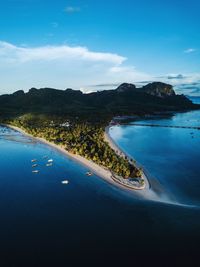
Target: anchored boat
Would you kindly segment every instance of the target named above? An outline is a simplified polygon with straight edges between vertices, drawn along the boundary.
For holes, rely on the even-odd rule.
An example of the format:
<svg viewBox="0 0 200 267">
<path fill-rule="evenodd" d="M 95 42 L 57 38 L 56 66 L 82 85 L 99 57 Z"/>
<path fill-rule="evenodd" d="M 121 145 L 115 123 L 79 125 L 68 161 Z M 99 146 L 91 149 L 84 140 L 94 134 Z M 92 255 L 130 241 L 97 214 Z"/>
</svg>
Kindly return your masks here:
<svg viewBox="0 0 200 267">
<path fill-rule="evenodd" d="M 39 170 L 35 170 L 33 171 L 31 172 L 33 173 L 39 173 Z"/>
<path fill-rule="evenodd" d="M 62 184 L 68 184 L 70 182 L 68 180 L 64 180 L 63 182 L 62 180 Z"/>
<path fill-rule="evenodd" d="M 37 164 L 33 164 L 32 167 L 33 168 L 37 167 L 38 165 Z"/>
<path fill-rule="evenodd" d="M 47 163 L 46 166 L 49 167 L 53 165 L 52 163 Z"/>
<path fill-rule="evenodd" d="M 93 173 L 89 171 L 87 172 L 86 173 L 87 176 L 92 176 L 93 174 Z"/>
</svg>

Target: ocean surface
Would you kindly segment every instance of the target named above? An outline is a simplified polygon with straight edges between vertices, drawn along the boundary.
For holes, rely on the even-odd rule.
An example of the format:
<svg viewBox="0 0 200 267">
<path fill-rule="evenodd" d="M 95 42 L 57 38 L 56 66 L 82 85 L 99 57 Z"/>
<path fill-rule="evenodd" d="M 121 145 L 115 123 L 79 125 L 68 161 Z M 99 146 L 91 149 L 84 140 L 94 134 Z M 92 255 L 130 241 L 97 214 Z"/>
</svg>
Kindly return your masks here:
<svg viewBox="0 0 200 267">
<path fill-rule="evenodd" d="M 34 266 L 38 267 L 54 266 L 58 267 L 67 266 L 98 266 L 133 266 L 137 263 L 141 266 L 146 263 L 156 265 L 162 256 L 165 264 L 173 258 L 174 263 L 190 262 L 192 257 L 193 262 L 190 266 L 195 266 L 194 259 L 199 255 L 200 229 L 200 131 L 188 129 L 142 127 L 130 125 L 115 127 L 109 132 L 117 143 L 143 165 L 148 172 L 159 181 L 169 194 L 173 195 L 178 203 L 184 205 L 177 205 L 141 200 L 135 197 L 133 193 L 119 189 L 96 176 L 89 177 L 85 175 L 87 169 L 54 149 L 8 128 L 0 127 L 0 256 L 0 266 L 20 266 Z M 153 123 L 167 125 L 200 125 L 200 111 L 181 113 L 164 119 L 145 120 L 145 123 Z M 37 159 L 39 174 L 32 173 L 32 159 Z M 52 167 L 46 167 L 47 159 L 54 159 Z M 69 181 L 69 185 L 64 185 L 60 182 L 67 179 Z"/>
<path fill-rule="evenodd" d="M 163 189 L 179 203 L 200 206 L 200 170 L 199 166 L 200 152 L 200 129 L 186 128 L 173 128 L 177 126 L 192 127 L 200 127 L 200 110 L 183 113 L 178 113 L 171 116 L 148 118 L 130 123 L 127 125 L 115 126 L 110 129 L 110 134 L 119 146 L 141 164 L 147 174 L 159 181 L 159 182 Z M 195 98 L 196 103 L 200 102 L 200 98 Z M 151 125 L 159 125 L 162 127 L 151 127 Z M 171 126 L 168 128 L 161 126 Z"/>
</svg>

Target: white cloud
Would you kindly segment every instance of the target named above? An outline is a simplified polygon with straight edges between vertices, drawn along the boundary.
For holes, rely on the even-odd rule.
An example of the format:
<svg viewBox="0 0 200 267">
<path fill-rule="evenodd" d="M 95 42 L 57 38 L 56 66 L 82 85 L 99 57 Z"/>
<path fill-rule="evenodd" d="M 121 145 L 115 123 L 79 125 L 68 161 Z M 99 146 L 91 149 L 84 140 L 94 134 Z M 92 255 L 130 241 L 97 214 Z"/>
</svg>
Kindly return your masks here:
<svg viewBox="0 0 200 267">
<path fill-rule="evenodd" d="M 75 13 L 80 12 L 81 8 L 80 10 L 80 7 L 69 6 L 65 8 L 65 12 L 70 13 Z"/>
<path fill-rule="evenodd" d="M 185 50 L 184 53 L 188 53 L 186 54 L 192 53 L 197 51 L 198 50 L 193 48 L 189 48 Z"/>
<path fill-rule="evenodd" d="M 116 88 L 119 83 L 126 82 L 140 84 L 139 82 L 146 81 L 160 81 L 172 84 L 177 88 L 177 92 L 181 92 L 189 94 L 193 92 L 192 86 L 196 86 L 196 83 L 200 84 L 200 73 L 173 73 L 162 76 L 156 78 L 144 72 L 138 70 L 133 66 L 126 63 L 127 58 L 123 56 L 113 53 L 98 52 L 92 51 L 85 47 L 79 46 L 74 47 L 67 45 L 47 46 L 31 47 L 22 45 L 18 46 L 7 42 L 0 41 L 0 94 L 12 92 L 21 89 L 27 90 L 32 87 L 50 87 L 64 89 L 69 87 L 76 89 L 82 88 L 83 91 L 88 92 L 99 90 Z"/>
<path fill-rule="evenodd" d="M 86 47 L 76 46 L 78 47 L 73 47 L 65 45 L 59 46 L 47 46 L 32 48 L 15 46 L 9 43 L 0 41 L 0 55 L 12 60 L 22 63 L 30 61 L 36 61 L 40 60 L 44 61 L 61 60 L 73 60 L 73 59 L 98 62 L 107 62 L 120 65 L 127 59 L 116 54 L 109 53 L 105 53 L 89 51 Z"/>
<path fill-rule="evenodd" d="M 186 73 L 182 74 L 178 73 L 179 74 L 168 74 L 164 76 L 160 77 L 159 81 L 160 80 L 164 82 L 172 84 L 174 86 L 175 90 L 178 94 L 195 95 L 197 95 L 200 94 L 200 89 L 198 94 L 195 92 L 194 94 L 195 89 L 198 87 L 200 88 L 200 73 Z"/>
<path fill-rule="evenodd" d="M 117 66 L 115 66 L 110 68 L 109 71 L 108 76 L 109 74 L 112 78 L 113 76 L 113 81 L 115 81 L 115 80 L 116 75 L 118 79 L 117 80 L 129 82 L 134 82 L 146 80 L 153 80 L 153 77 L 150 75 L 146 73 L 138 71 L 134 66 L 126 66 L 121 64 Z"/>
<path fill-rule="evenodd" d="M 138 82 L 159 80 L 174 85 L 179 93 L 183 92 L 189 94 L 193 92 L 192 87 L 196 83 L 200 84 L 200 73 L 179 73 L 167 74 L 161 77 L 157 78 L 138 70 L 133 66 L 126 64 L 126 57 L 113 53 L 98 52 L 92 51 L 85 47 L 79 46 L 74 47 L 67 45 L 47 46 L 31 47 L 22 45 L 18 46 L 5 42 L 0 41 L 0 94 L 12 92 L 18 89 L 22 89 L 27 90 L 32 87 L 50 87 L 64 89 L 68 87 L 76 89 L 82 88 L 83 91 L 88 92 L 106 89 L 112 89 L 122 82 L 127 82 L 139 84 Z M 99 86 L 88 86 L 94 84 L 99 84 Z"/>
<path fill-rule="evenodd" d="M 19 89 L 28 89 L 31 87 L 51 87 L 64 89 L 68 87 L 78 89 L 81 87 L 86 88 L 91 84 L 133 82 L 151 78 L 145 73 L 141 72 L 130 66 L 126 66 L 126 57 L 113 53 L 98 52 L 92 51 L 85 47 L 79 46 L 74 47 L 66 45 L 31 47 L 26 46 L 26 47 L 14 45 L 7 42 L 0 41 L 0 72 L 1 88 L 5 88 L 5 92 L 12 91 Z M 92 90 L 97 90 L 97 88 L 93 88 Z M 4 93 L 1 90 L 0 93 Z"/>
</svg>

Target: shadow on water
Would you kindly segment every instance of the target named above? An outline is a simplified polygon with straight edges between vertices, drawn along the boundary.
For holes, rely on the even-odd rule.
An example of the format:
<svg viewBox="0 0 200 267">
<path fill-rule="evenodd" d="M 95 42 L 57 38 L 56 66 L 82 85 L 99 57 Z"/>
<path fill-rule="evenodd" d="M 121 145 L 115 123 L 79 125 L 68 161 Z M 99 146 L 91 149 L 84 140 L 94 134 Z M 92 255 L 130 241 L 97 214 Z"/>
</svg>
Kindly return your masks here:
<svg viewBox="0 0 200 267">
<path fill-rule="evenodd" d="M 85 175 L 87 169 L 61 154 L 52 148 L 39 143 L 26 142 L 26 137 L 20 136 L 25 141 L 19 142 L 0 138 L 0 186 L 1 190 L 0 203 L 1 218 L 0 223 L 0 266 L 5 267 L 42 266 L 55 266 L 62 267 L 71 266 L 136 266 L 157 265 L 161 264 L 160 257 L 164 258 L 161 267 L 168 263 L 172 266 L 171 259 L 175 264 L 190 262 L 198 256 L 199 252 L 197 244 L 200 240 L 199 224 L 200 220 L 200 212 L 198 208 L 191 208 L 143 200 L 133 196 L 129 191 L 125 191 L 109 184 L 96 176 L 89 177 Z M 40 171 L 37 175 L 32 174 L 31 159 L 37 158 Z M 52 168 L 47 168 L 44 154 L 54 160 Z M 69 185 L 60 184 L 63 179 L 69 179 Z M 9 134 L 14 135 L 11 129 Z"/>
</svg>

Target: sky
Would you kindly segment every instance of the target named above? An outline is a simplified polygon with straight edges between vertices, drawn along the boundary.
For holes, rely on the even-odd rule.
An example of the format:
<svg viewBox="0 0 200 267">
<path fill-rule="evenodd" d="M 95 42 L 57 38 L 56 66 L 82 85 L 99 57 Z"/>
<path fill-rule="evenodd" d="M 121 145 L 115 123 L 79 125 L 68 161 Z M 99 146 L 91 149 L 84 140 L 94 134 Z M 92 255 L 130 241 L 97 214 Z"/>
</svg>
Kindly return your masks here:
<svg viewBox="0 0 200 267">
<path fill-rule="evenodd" d="M 94 0 L 59 0 L 55 1 L 43 0 L 0 0 L 0 94 L 13 92 L 22 89 L 26 91 L 32 87 L 50 87 L 62 89 L 70 88 L 79 89 L 85 92 L 114 88 L 122 82 L 131 82 L 139 85 L 153 81 L 161 81 L 170 83 L 174 85 L 178 93 L 194 95 L 200 95 L 200 36 L 199 32 L 200 20 L 200 0 L 131 0 Z"/>
</svg>

